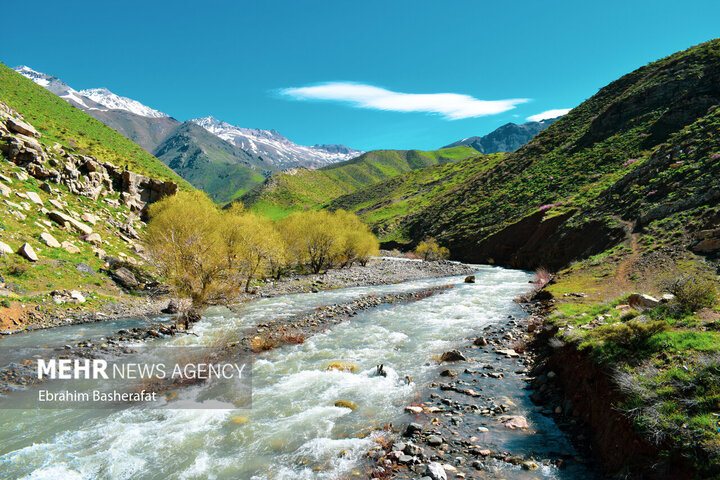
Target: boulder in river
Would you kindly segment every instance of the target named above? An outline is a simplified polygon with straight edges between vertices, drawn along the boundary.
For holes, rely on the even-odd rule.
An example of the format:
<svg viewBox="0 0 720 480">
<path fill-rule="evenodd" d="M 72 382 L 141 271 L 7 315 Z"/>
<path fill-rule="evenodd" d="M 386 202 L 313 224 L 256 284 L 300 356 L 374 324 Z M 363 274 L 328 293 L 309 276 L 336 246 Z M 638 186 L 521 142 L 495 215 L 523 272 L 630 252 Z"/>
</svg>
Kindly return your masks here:
<svg viewBox="0 0 720 480">
<path fill-rule="evenodd" d="M 326 370 L 346 371 L 351 372 L 355 372 L 356 367 L 353 363 L 346 361 L 334 361 L 329 364 L 326 368 Z"/>
<path fill-rule="evenodd" d="M 334 403 L 334 406 L 343 408 L 347 408 L 351 410 L 356 410 L 357 406 L 354 402 L 347 400 L 339 400 Z"/>
<path fill-rule="evenodd" d="M 411 436 L 416 433 L 418 433 L 422 431 L 422 425 L 418 423 L 410 423 L 407 427 L 404 434 L 406 436 Z"/>
<path fill-rule="evenodd" d="M 464 283 L 474 283 L 476 282 L 476 278 L 475 275 L 471 275 L 466 277 L 465 276 Z"/>
<path fill-rule="evenodd" d="M 501 417 L 501 421 L 505 427 L 512 430 L 521 429 L 528 429 L 529 425 L 526 418 L 518 415 L 519 416 L 507 416 Z"/>
<path fill-rule="evenodd" d="M 443 353 L 440 359 L 443 362 L 466 361 L 468 359 L 458 350 L 452 350 L 447 352 Z"/>
</svg>

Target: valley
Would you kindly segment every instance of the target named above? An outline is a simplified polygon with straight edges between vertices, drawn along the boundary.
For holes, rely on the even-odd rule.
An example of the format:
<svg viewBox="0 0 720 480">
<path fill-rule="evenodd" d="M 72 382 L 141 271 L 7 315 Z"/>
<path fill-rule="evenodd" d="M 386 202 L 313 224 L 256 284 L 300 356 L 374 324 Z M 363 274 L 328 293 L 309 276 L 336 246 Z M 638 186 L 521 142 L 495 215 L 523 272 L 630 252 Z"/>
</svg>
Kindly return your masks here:
<svg viewBox="0 0 720 480">
<path fill-rule="evenodd" d="M 0 349 L 7 348 L 0 370 L 0 407 L 0 478 L 406 478 L 571 479 L 575 478 L 708 479 L 720 476 L 720 142 L 720 40 L 714 39 L 651 62 L 612 81 L 560 117 L 534 116 L 433 150 L 401 149 L 356 150 L 342 145 L 298 145 L 274 130 L 242 128 L 207 115 L 183 121 L 103 88 L 76 90 L 55 77 L 24 67 L 0 67 Z M 71 358 L 137 358 L 144 346 L 213 348 L 219 358 L 250 359 L 253 384 L 177 383 L 150 402 L 103 410 L 29 408 L 38 391 L 34 359 L 49 355 Z M 331 83 L 307 87 L 302 91 L 363 92 L 359 108 L 386 111 L 389 97 L 399 114 L 420 97 L 422 113 L 456 115 L 428 107 L 432 94 L 401 93 L 365 85 Z M 438 93 L 451 107 L 459 96 Z M 513 109 L 525 99 L 507 100 Z"/>
</svg>

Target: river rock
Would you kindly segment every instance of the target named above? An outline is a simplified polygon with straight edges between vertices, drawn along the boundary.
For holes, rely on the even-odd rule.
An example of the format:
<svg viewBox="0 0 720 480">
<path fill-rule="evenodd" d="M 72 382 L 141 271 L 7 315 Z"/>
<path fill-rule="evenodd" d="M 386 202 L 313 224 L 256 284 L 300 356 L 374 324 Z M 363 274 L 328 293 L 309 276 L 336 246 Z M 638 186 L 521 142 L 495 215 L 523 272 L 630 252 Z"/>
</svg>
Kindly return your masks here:
<svg viewBox="0 0 720 480">
<path fill-rule="evenodd" d="M 534 462 L 530 461 L 526 461 L 521 464 L 521 465 L 524 470 L 533 471 L 531 470 L 536 470 L 540 467 Z"/>
<path fill-rule="evenodd" d="M 404 408 L 407 413 L 415 414 L 419 414 L 423 412 L 423 408 L 419 406 L 408 406 Z"/>
<path fill-rule="evenodd" d="M 465 283 L 476 283 L 476 278 L 474 275 L 470 275 L 470 276 L 465 277 L 464 282 Z"/>
<path fill-rule="evenodd" d="M 443 353 L 440 359 L 443 362 L 466 361 L 468 359 L 458 350 L 452 350 L 447 352 Z"/>
<path fill-rule="evenodd" d="M 41 240 L 48 246 L 54 248 L 59 248 L 62 246 L 61 245 L 54 236 L 49 233 L 45 232 L 44 232 L 40 234 L 40 236 Z"/>
<path fill-rule="evenodd" d="M 422 454 L 422 452 L 423 452 L 421 447 L 412 443 L 407 443 L 404 447 L 403 452 L 408 455 L 414 456 L 418 456 Z"/>
<path fill-rule="evenodd" d="M 347 408 L 351 410 L 356 410 L 357 406 L 354 402 L 347 400 L 339 400 L 334 403 L 334 406 L 343 408 Z"/>
<path fill-rule="evenodd" d="M 512 430 L 519 429 L 528 429 L 529 425 L 526 418 L 522 416 L 505 416 L 501 417 L 501 421 L 505 427 Z"/>
<path fill-rule="evenodd" d="M 472 343 L 477 346 L 484 346 L 488 345 L 488 340 L 484 337 L 479 337 Z"/>
<path fill-rule="evenodd" d="M 27 243 L 25 243 L 18 249 L 17 253 L 28 260 L 32 262 L 38 261 L 37 255 L 31 245 Z"/>
<path fill-rule="evenodd" d="M 440 463 L 432 462 L 426 465 L 425 475 L 429 477 L 433 480 L 447 480 L 447 475 L 443 467 Z"/>
<path fill-rule="evenodd" d="M 426 443 L 429 445 L 433 446 L 437 446 L 441 445 L 443 442 L 443 438 L 437 435 L 431 435 L 427 437 Z"/>
<path fill-rule="evenodd" d="M 407 427 L 404 434 L 406 436 L 410 436 L 416 433 L 418 433 L 422 431 L 422 427 L 423 426 L 418 423 L 410 423 Z"/>
<path fill-rule="evenodd" d="M 628 303 L 632 308 L 642 312 L 650 310 L 656 307 L 660 304 L 660 301 L 650 295 L 634 293 L 629 296 Z"/>
</svg>

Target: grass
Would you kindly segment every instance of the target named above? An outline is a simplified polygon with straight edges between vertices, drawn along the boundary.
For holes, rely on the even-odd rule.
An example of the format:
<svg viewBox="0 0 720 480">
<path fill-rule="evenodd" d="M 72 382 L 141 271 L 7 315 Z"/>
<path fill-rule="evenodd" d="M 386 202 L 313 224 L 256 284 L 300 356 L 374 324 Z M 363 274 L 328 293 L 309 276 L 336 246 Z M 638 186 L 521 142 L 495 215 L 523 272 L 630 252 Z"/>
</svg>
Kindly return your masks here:
<svg viewBox="0 0 720 480">
<path fill-rule="evenodd" d="M 241 201 L 250 208 L 275 218 L 306 208 L 318 208 L 327 204 L 334 199 L 411 171 L 436 165 L 456 162 L 479 154 L 471 147 L 454 147 L 432 151 L 417 151 L 381 150 L 369 152 L 354 159 L 327 166 L 317 170 L 298 169 L 291 172 L 273 174 L 267 183 L 241 196 Z"/>
<path fill-rule="evenodd" d="M 128 139 L 55 95 L 4 65 L 0 63 L 0 99 L 18 112 L 42 134 L 40 141 L 48 146 L 58 143 L 69 151 L 93 156 L 103 161 L 109 161 L 120 167 L 154 178 L 176 182 L 183 188 L 193 188 L 161 162 Z"/>
</svg>

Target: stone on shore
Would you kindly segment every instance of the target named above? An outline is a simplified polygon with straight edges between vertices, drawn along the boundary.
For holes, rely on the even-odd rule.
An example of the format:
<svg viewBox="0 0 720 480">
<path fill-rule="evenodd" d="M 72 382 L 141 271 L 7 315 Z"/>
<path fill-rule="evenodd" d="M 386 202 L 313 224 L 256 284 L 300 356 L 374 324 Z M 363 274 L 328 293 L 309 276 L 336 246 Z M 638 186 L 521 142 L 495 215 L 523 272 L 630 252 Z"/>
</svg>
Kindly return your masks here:
<svg viewBox="0 0 720 480">
<path fill-rule="evenodd" d="M 429 477 L 433 480 L 447 480 L 447 475 L 443 467 L 440 463 L 432 462 L 426 465 L 425 475 Z"/>
<path fill-rule="evenodd" d="M 443 353 L 440 359 L 443 362 L 466 361 L 468 359 L 458 350 L 452 350 L 447 352 Z"/>
</svg>

